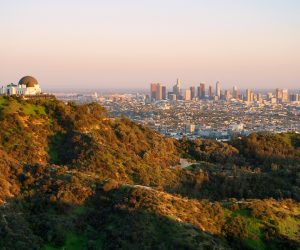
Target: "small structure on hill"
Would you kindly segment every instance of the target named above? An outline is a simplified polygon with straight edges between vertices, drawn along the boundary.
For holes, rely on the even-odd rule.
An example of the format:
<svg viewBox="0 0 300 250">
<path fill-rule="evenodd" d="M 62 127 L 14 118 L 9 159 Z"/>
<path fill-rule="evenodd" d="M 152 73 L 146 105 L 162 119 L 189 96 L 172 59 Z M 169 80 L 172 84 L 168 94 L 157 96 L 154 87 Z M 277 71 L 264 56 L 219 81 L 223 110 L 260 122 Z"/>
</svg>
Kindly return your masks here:
<svg viewBox="0 0 300 250">
<path fill-rule="evenodd" d="M 26 76 L 22 78 L 21 78 L 18 84 L 18 85 L 12 83 L 6 86 L 7 87 L 3 86 L 0 89 L 0 95 L 11 95 L 26 96 L 30 96 L 41 95 L 42 93 L 42 91 L 38 82 L 34 77 L 30 76 Z"/>
</svg>

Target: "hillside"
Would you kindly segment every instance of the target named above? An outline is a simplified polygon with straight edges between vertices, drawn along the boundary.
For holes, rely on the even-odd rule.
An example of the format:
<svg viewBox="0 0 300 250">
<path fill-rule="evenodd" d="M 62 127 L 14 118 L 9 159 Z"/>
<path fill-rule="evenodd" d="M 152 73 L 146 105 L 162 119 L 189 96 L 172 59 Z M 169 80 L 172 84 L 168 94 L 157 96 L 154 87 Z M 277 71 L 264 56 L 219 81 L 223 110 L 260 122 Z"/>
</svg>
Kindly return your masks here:
<svg viewBox="0 0 300 250">
<path fill-rule="evenodd" d="M 300 205 L 290 200 L 279 201 L 273 200 L 246 200 L 242 201 L 232 200 L 218 202 L 190 199 L 141 186 L 126 185 L 111 181 L 98 185 L 94 192 L 89 192 L 80 204 L 76 204 L 65 198 L 66 192 L 70 196 L 77 196 L 79 189 L 83 190 L 83 185 L 70 180 L 61 184 L 57 193 L 52 188 L 51 193 L 56 193 L 56 199 L 46 190 L 41 189 L 32 196 L 28 196 L 22 201 L 10 201 L 1 208 L 1 213 L 5 219 L 0 222 L 2 240 L 0 247 L 7 249 L 29 249 L 162 249 L 297 249 L 299 245 L 299 227 Z M 61 175 L 58 181 L 64 179 Z"/>
<path fill-rule="evenodd" d="M 228 144 L 208 140 L 178 141 L 164 137 L 153 131 L 124 118 L 120 119 L 110 118 L 105 109 L 96 104 L 76 105 L 72 103 L 66 104 L 56 100 L 24 100 L 14 97 L 0 97 L 0 249 L 206 249 L 300 249 L 300 217 L 299 146 L 300 136 L 295 134 L 274 135 L 270 134 L 254 134 L 248 137 L 234 140 Z M 186 158 L 193 163 L 185 168 L 180 167 L 180 158 Z"/>
<path fill-rule="evenodd" d="M 61 165 L 87 173 L 96 174 L 101 179 L 112 178 L 132 183 L 140 183 L 159 186 L 163 179 L 170 171 L 168 167 L 178 164 L 179 160 L 179 154 L 173 140 L 164 138 L 155 132 L 133 123 L 126 119 L 109 119 L 105 110 L 98 105 L 93 104 L 78 106 L 72 104 L 66 105 L 61 102 L 54 100 L 25 101 L 17 98 L 0 98 L 0 149 L 19 162 L 26 165 L 33 165 L 38 164 L 42 165 L 51 164 Z M 147 175 L 151 169 L 152 175 Z"/>
</svg>

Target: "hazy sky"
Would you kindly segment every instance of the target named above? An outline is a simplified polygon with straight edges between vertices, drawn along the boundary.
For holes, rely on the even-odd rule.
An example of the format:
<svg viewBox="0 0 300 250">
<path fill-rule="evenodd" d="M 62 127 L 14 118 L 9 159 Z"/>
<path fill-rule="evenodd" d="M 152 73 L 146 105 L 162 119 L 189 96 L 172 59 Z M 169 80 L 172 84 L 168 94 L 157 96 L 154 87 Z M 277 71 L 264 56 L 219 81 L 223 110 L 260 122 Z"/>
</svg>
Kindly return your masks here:
<svg viewBox="0 0 300 250">
<path fill-rule="evenodd" d="M 0 0 L 0 84 L 16 82 L 24 75 L 34 75 L 43 87 L 80 88 L 103 88 L 148 87 L 150 82 L 161 82 L 170 87 L 174 84 L 177 77 L 181 78 L 184 86 L 197 85 L 201 82 L 214 84 L 218 79 L 225 88 L 230 86 L 268 88 L 277 87 L 300 88 L 300 0 L 294 0 L 105 0 Z"/>
</svg>

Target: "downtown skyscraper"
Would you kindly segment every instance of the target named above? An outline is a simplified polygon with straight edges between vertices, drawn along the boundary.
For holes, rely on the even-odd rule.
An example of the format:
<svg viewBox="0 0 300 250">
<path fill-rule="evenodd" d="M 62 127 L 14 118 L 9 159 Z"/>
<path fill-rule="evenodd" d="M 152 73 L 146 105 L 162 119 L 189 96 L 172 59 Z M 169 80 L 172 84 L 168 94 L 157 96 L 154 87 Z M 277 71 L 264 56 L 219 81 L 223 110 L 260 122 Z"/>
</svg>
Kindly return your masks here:
<svg viewBox="0 0 300 250">
<path fill-rule="evenodd" d="M 218 80 L 216 83 L 216 88 L 215 97 L 216 95 L 219 99 L 221 96 L 221 86 Z"/>
<path fill-rule="evenodd" d="M 233 98 L 236 100 L 238 100 L 238 93 L 237 86 L 234 86 L 233 89 Z"/>
<path fill-rule="evenodd" d="M 200 83 L 200 94 L 199 98 L 201 99 L 205 99 L 205 83 Z"/>
<path fill-rule="evenodd" d="M 165 100 L 166 98 L 166 87 L 164 86 L 160 83 L 151 83 L 150 88 L 150 97 L 151 101 Z"/>
</svg>

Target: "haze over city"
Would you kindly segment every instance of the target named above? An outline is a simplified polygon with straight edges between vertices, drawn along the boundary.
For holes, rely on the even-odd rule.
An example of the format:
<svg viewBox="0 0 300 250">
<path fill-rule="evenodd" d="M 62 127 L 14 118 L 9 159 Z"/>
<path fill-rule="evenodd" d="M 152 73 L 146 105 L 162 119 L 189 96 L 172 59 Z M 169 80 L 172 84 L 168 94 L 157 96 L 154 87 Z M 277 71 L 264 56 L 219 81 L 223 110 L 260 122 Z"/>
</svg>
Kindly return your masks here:
<svg viewBox="0 0 300 250">
<path fill-rule="evenodd" d="M 225 0 L 203 1 L 184 0 L 144 1 L 131 0 L 127 1 L 116 0 L 112 1 L 76 1 L 62 0 L 43 1 L 31 0 L 25 1 L 11 0 L 0 3 L 0 30 L 2 34 L 0 50 L 1 84 L 16 82 L 23 75 L 35 75 L 45 88 L 71 88 L 75 89 L 90 88 L 148 88 L 150 82 L 160 82 L 170 87 L 174 84 L 177 77 L 182 79 L 184 88 L 204 82 L 212 84 L 219 80 L 226 89 L 236 84 L 241 88 L 273 88 L 277 87 L 298 88 L 300 81 L 300 29 L 300 2 L 295 0 L 281 1 L 229 1 Z"/>
</svg>

